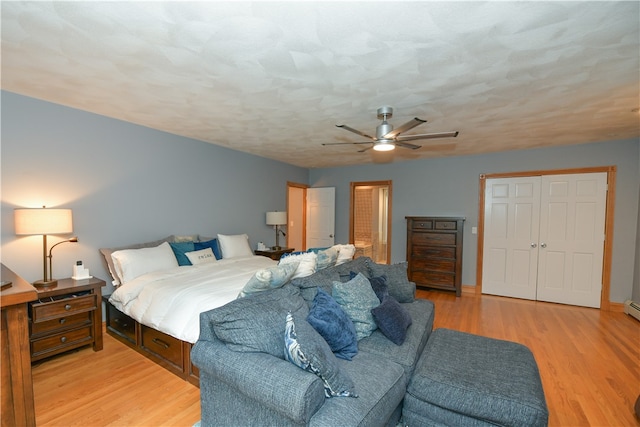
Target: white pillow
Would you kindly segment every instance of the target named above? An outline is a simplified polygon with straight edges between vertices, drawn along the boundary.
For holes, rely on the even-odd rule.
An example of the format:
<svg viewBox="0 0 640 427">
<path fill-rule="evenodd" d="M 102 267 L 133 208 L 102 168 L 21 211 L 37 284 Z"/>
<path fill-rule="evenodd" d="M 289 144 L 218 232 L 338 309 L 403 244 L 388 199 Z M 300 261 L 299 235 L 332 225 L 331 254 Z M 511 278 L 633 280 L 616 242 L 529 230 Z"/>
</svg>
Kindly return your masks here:
<svg viewBox="0 0 640 427">
<path fill-rule="evenodd" d="M 298 267 L 298 263 L 288 263 L 283 265 L 279 264 L 275 266 L 257 271 L 251 279 L 247 282 L 238 296 L 238 298 L 245 297 L 250 294 L 277 288 L 282 286 L 288 282 Z"/>
<path fill-rule="evenodd" d="M 197 251 L 185 252 L 185 254 L 191 263 L 193 265 L 216 262 L 217 260 L 214 255 L 212 249 L 210 247 Z"/>
<path fill-rule="evenodd" d="M 133 249 L 129 249 L 116 251 L 111 254 L 117 273 L 121 280 L 122 284 L 126 283 L 144 274 L 156 271 L 178 267 L 178 262 L 172 249 L 168 242 L 164 242 L 158 246 L 149 248 Z"/>
<path fill-rule="evenodd" d="M 330 247 L 338 251 L 338 256 L 335 265 L 339 265 L 344 263 L 352 259 L 355 254 L 356 249 L 353 244 L 338 244 Z"/>
<path fill-rule="evenodd" d="M 301 277 L 311 276 L 310 275 L 316 272 L 316 267 L 317 255 L 313 252 L 309 252 L 300 254 L 293 255 L 289 255 L 280 259 L 278 264 L 281 265 L 292 263 L 299 263 L 298 266 L 291 279 Z"/>
<path fill-rule="evenodd" d="M 218 234 L 217 237 L 222 254 L 223 259 L 238 257 L 250 256 L 254 255 L 249 244 L 249 239 L 247 234 L 233 235 L 224 235 Z"/>
</svg>

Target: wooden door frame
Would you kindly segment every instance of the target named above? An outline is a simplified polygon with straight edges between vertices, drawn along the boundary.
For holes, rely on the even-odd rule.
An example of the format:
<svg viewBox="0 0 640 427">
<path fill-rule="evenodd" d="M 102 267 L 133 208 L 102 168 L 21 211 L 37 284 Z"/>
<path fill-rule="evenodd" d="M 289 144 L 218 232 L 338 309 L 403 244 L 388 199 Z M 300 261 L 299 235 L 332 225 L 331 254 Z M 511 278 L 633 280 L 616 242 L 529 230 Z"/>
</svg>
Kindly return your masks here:
<svg viewBox="0 0 640 427">
<path fill-rule="evenodd" d="M 388 204 L 387 211 L 388 209 L 387 222 L 387 238 L 386 257 L 387 263 L 391 263 L 391 248 L 392 226 L 392 180 L 386 180 L 384 181 L 374 181 L 352 182 L 350 184 L 350 195 L 349 218 L 349 243 L 355 244 L 354 229 L 354 207 L 355 187 L 362 186 L 387 186 L 388 190 Z"/>
<path fill-rule="evenodd" d="M 287 181 L 286 202 L 286 211 L 288 215 L 290 205 L 289 196 L 289 188 L 297 188 L 302 189 L 303 193 L 302 219 L 302 246 L 301 250 L 306 250 L 306 224 L 307 202 L 306 204 L 307 189 L 311 187 L 306 184 L 297 183 L 289 181 Z M 288 239 L 286 240 L 287 244 L 288 244 Z"/>
<path fill-rule="evenodd" d="M 617 170 L 616 166 L 604 166 L 600 167 L 593 167 L 570 169 L 548 170 L 479 174 L 479 203 L 477 247 L 476 282 L 476 294 L 482 294 L 482 289 L 484 226 L 484 212 L 486 179 L 552 175 L 607 172 L 607 187 L 605 221 L 605 238 L 604 242 L 601 299 L 600 309 L 606 311 L 622 311 L 624 305 L 617 303 L 611 303 L 610 298 L 611 265 L 613 246 L 613 236 L 615 203 L 616 177 Z"/>
</svg>

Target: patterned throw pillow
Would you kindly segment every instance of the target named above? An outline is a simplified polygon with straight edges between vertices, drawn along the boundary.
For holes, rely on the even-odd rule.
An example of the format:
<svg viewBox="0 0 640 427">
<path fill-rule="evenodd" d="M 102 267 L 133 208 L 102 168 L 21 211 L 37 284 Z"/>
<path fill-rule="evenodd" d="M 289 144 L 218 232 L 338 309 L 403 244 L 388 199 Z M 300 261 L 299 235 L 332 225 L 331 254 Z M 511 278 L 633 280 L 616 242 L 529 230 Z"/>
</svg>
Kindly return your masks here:
<svg viewBox="0 0 640 427">
<path fill-rule="evenodd" d="M 285 264 L 259 270 L 254 275 L 245 285 L 238 296 L 240 298 L 244 297 L 250 294 L 277 288 L 282 286 L 289 281 L 298 267 L 298 263 L 293 263 Z"/>
<path fill-rule="evenodd" d="M 380 301 L 373 290 L 369 281 L 363 274 L 359 273 L 356 277 L 345 283 L 339 282 L 334 282 L 332 295 L 336 301 L 353 321 L 355 327 L 358 340 L 369 336 L 377 327 L 374 319 L 371 310 L 379 305 Z"/>
<path fill-rule="evenodd" d="M 294 321 L 294 316 L 289 312 L 286 316 L 284 340 L 284 358 L 302 369 L 316 375 L 324 382 L 325 397 L 358 397 L 355 391 L 354 383 L 348 375 L 341 371 L 337 360 L 325 340 L 304 320 Z"/>
<path fill-rule="evenodd" d="M 385 336 L 396 345 L 402 345 L 406 337 L 407 328 L 412 324 L 412 319 L 410 313 L 402 305 L 398 303 L 396 299 L 390 296 L 386 296 L 381 305 L 371 310 L 378 327 Z"/>
<path fill-rule="evenodd" d="M 291 263 L 296 263 L 298 267 L 294 273 L 293 278 L 306 277 L 311 275 L 316 272 L 316 263 L 317 255 L 314 253 L 310 253 L 309 252 L 296 255 L 291 255 L 284 257 L 279 260 L 279 265 Z"/>
<path fill-rule="evenodd" d="M 407 270 L 408 262 L 402 262 L 395 264 L 388 265 L 386 264 L 378 264 L 374 262 L 370 262 L 369 267 L 372 277 L 385 275 L 387 278 L 387 283 L 389 294 L 395 298 L 398 302 L 403 303 L 413 302 L 415 299 L 415 294 L 416 288 L 414 283 L 408 280 Z"/>
<path fill-rule="evenodd" d="M 376 294 L 381 303 L 383 301 L 384 297 L 389 295 L 388 287 L 386 283 L 386 277 L 387 276 L 383 275 L 378 277 L 372 277 L 368 278 L 372 288 Z M 358 273 L 352 271 L 350 274 L 350 279 L 353 279 Z"/>
<path fill-rule="evenodd" d="M 327 248 L 327 249 L 316 252 L 317 256 L 316 263 L 317 263 L 316 267 L 317 271 L 325 268 L 335 266 L 338 256 L 338 251 L 333 248 Z"/>
<path fill-rule="evenodd" d="M 351 360 L 358 353 L 357 338 L 356 331 L 352 321 L 336 301 L 327 293 L 321 288 L 317 288 L 318 290 L 306 321 L 323 337 L 337 357 L 347 360 Z"/>
</svg>

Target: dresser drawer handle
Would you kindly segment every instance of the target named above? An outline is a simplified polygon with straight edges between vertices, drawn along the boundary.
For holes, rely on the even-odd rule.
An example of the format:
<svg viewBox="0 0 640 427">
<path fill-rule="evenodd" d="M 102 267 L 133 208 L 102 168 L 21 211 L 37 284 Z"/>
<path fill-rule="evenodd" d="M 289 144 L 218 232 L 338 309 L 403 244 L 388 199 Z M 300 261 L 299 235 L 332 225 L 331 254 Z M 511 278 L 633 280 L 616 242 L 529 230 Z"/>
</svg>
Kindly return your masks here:
<svg viewBox="0 0 640 427">
<path fill-rule="evenodd" d="M 152 341 L 153 342 L 156 344 L 160 345 L 161 346 L 165 348 L 163 349 L 167 349 L 171 346 L 165 342 L 159 339 L 155 338 L 153 338 Z"/>
<path fill-rule="evenodd" d="M 61 318 L 60 320 L 59 318 L 59 323 L 62 324 L 66 323 L 66 318 Z"/>
<path fill-rule="evenodd" d="M 60 341 L 63 343 L 65 343 L 67 340 L 68 339 L 64 336 L 60 338 Z"/>
<path fill-rule="evenodd" d="M 71 310 L 72 306 L 70 304 L 66 304 L 64 307 L 65 310 L 67 311 Z"/>
<path fill-rule="evenodd" d="M 128 323 L 122 322 L 121 319 L 116 318 L 115 320 L 114 318 L 114 323 L 119 324 L 117 325 L 121 325 L 121 326 L 126 328 L 128 325 Z"/>
</svg>

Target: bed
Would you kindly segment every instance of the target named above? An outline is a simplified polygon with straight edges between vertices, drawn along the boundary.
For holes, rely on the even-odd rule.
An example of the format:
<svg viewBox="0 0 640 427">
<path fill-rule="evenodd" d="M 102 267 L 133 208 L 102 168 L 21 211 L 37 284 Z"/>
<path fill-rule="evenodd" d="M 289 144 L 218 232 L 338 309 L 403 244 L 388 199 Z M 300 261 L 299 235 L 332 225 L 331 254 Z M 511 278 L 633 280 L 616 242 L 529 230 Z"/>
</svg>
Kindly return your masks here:
<svg viewBox="0 0 640 427">
<path fill-rule="evenodd" d="M 117 288 L 112 294 L 104 296 L 107 333 L 172 372 L 196 385 L 199 383 L 197 369 L 192 366 L 190 359 L 191 346 L 197 341 L 199 333 L 199 313 L 221 306 L 237 298 L 242 289 L 258 273 L 278 264 L 267 257 L 253 255 L 245 235 L 228 236 L 218 235 L 218 239 L 178 241 L 175 235 L 157 241 L 120 248 L 101 250 Z M 190 257 L 207 254 L 208 262 L 198 262 L 195 257 L 193 266 L 183 255 Z M 202 246 L 206 249 L 190 250 Z M 208 252 L 207 245 L 212 249 Z"/>
</svg>

